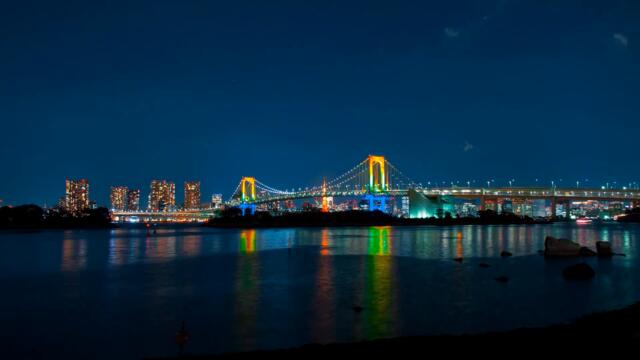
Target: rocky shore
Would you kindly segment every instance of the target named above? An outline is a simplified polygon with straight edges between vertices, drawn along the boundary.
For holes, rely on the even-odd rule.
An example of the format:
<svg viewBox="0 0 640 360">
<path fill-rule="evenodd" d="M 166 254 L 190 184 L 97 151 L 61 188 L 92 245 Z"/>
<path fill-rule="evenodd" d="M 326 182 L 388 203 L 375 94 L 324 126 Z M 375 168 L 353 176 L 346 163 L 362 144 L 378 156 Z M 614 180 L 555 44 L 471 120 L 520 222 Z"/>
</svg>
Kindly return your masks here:
<svg viewBox="0 0 640 360">
<path fill-rule="evenodd" d="M 412 354 L 422 354 L 419 358 L 426 358 L 428 354 L 434 355 L 445 354 L 449 356 L 490 354 L 497 357 L 514 356 L 513 350 L 520 354 L 524 351 L 527 355 L 536 354 L 581 354 L 616 353 L 640 344 L 640 302 L 621 309 L 587 315 L 568 324 L 562 324 L 539 328 L 522 328 L 509 331 L 466 335 L 401 337 L 397 338 L 347 343 L 340 343 L 324 345 L 312 344 L 295 348 L 266 351 L 259 351 L 213 355 L 185 355 L 179 358 L 204 360 L 209 359 L 223 359 L 268 358 L 289 359 L 352 356 L 357 359 L 366 356 L 408 356 Z"/>
<path fill-rule="evenodd" d="M 606 353 L 617 352 L 640 344 L 640 301 L 624 308 L 587 315 L 570 322 L 537 328 L 522 328 L 500 332 L 494 332 L 466 335 L 450 335 L 403 337 L 346 343 L 322 344 L 310 344 L 294 348 L 273 350 L 230 353 L 211 355 L 184 355 L 179 358 L 204 360 L 208 359 L 267 358 L 289 359 L 329 357 L 336 356 L 340 357 L 387 356 L 425 354 L 474 355 L 488 354 L 499 357 L 506 356 L 512 349 L 521 352 L 526 348 L 526 354 L 586 354 Z M 581 246 L 571 240 L 549 237 L 545 241 L 545 249 L 539 252 L 547 258 L 590 257 L 608 258 L 619 254 L 613 253 L 608 242 L 597 242 L 595 251 Z M 562 276 L 569 281 L 587 281 L 595 275 L 594 270 L 584 262 L 565 267 Z M 504 258 L 513 255 L 507 251 L 502 251 L 500 256 Z M 494 280 L 505 283 L 510 279 L 505 276 Z M 462 258 L 453 259 L 462 263 Z M 479 267 L 490 267 L 487 263 Z M 363 311 L 355 308 L 354 311 Z"/>
</svg>

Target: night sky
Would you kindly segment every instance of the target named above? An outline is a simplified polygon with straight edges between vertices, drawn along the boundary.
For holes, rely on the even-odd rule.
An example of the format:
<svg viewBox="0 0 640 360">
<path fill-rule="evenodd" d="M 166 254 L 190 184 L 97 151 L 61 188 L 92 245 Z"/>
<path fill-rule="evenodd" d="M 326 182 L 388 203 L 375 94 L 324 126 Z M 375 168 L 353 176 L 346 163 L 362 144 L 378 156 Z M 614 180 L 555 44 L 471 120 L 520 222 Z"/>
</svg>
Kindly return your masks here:
<svg viewBox="0 0 640 360">
<path fill-rule="evenodd" d="M 0 12 L 0 196 L 6 204 L 55 202 L 63 193 L 65 177 L 89 179 L 92 199 L 106 205 L 111 184 L 141 188 L 144 207 L 151 178 L 175 180 L 178 202 L 182 202 L 182 182 L 191 179 L 201 179 L 203 200 L 218 192 L 230 195 L 242 175 L 252 175 L 267 184 L 280 189 L 313 185 L 349 169 L 370 154 L 381 154 L 410 177 L 420 181 L 516 180 L 515 185 L 549 184 L 552 179 L 568 187 L 586 178 L 593 187 L 609 180 L 621 184 L 639 180 L 638 143 L 640 136 L 640 1 L 413 1 L 227 1 L 2 1 Z"/>
</svg>

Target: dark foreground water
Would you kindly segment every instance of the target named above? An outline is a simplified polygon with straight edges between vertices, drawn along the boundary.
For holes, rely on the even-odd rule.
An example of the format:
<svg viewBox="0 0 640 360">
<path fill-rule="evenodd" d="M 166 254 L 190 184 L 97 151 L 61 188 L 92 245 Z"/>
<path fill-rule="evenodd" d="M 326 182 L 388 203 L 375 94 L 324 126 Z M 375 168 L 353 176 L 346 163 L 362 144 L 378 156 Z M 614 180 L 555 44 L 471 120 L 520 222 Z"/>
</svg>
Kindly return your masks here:
<svg viewBox="0 0 640 360">
<path fill-rule="evenodd" d="M 296 346 L 312 342 L 324 343 L 412 335 L 477 332 L 543 325 L 567 321 L 589 312 L 621 307 L 640 299 L 640 226 L 612 224 L 581 226 L 560 224 L 527 226 L 392 227 L 308 229 L 221 230 L 192 227 L 160 227 L 156 235 L 147 236 L 145 229 L 132 227 L 109 230 L 17 232 L 0 232 L 0 352 L 2 358 L 137 359 L 147 356 L 166 356 L 178 353 L 173 337 L 184 319 L 192 336 L 187 348 L 188 353 L 207 353 Z M 611 240 L 614 250 L 628 255 L 607 260 L 586 259 L 598 271 L 595 280 L 584 283 L 567 283 L 561 276 L 562 268 L 578 260 L 547 261 L 537 254 L 546 235 L 567 237 L 592 247 L 596 240 Z M 505 274 L 511 278 L 508 284 L 495 282 L 494 278 Z M 502 249 L 513 251 L 513 258 L 499 258 Z M 353 311 L 354 304 L 365 308 L 360 314 Z M 451 259 L 460 256 L 466 258 L 461 265 Z M 491 268 L 479 268 L 481 261 L 491 264 Z"/>
</svg>

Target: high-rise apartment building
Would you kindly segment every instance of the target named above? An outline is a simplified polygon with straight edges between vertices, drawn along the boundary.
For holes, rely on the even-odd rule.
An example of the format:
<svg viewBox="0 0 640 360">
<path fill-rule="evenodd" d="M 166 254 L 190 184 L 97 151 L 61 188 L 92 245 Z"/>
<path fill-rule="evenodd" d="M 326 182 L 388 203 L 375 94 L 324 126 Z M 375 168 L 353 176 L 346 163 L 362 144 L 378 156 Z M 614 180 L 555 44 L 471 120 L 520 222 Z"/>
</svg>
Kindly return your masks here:
<svg viewBox="0 0 640 360">
<path fill-rule="evenodd" d="M 184 208 L 188 210 L 192 209 L 196 209 L 200 208 L 200 201 L 201 197 L 200 188 L 200 181 L 184 181 Z"/>
<path fill-rule="evenodd" d="M 167 211 L 175 209 L 175 183 L 164 180 L 151 180 L 150 191 L 148 205 L 148 210 L 155 211 Z"/>
<path fill-rule="evenodd" d="M 127 196 L 127 205 L 126 203 L 127 210 L 132 211 L 139 211 L 140 209 L 140 190 L 138 189 L 132 189 L 128 191 Z"/>
<path fill-rule="evenodd" d="M 65 204 L 65 208 L 70 211 L 77 211 L 81 210 L 88 209 L 90 205 L 89 196 L 89 182 L 85 179 L 75 180 L 67 179 L 66 181 Z"/>
<path fill-rule="evenodd" d="M 111 209 L 114 211 L 123 211 L 126 209 L 127 201 L 128 188 L 125 186 L 112 186 L 110 195 Z"/>
</svg>

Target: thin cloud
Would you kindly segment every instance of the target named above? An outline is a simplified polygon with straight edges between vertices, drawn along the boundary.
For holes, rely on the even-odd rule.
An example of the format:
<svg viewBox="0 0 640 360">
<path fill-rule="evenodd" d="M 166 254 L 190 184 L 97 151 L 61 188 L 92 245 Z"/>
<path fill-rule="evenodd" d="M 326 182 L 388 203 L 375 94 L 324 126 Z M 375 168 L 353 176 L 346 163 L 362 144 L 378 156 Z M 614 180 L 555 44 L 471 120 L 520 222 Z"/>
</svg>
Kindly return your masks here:
<svg viewBox="0 0 640 360">
<path fill-rule="evenodd" d="M 464 150 L 464 152 L 468 152 L 474 149 L 474 145 L 470 144 L 469 142 L 465 141 Z"/>
<path fill-rule="evenodd" d="M 448 27 L 447 26 L 444 30 L 445 36 L 452 38 L 458 37 L 460 33 L 458 30 Z"/>
<path fill-rule="evenodd" d="M 628 37 L 621 33 L 616 33 L 612 35 L 615 41 L 616 41 L 625 47 L 628 47 Z"/>
</svg>

